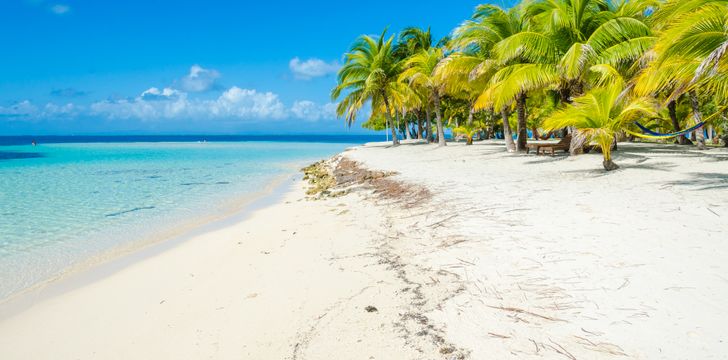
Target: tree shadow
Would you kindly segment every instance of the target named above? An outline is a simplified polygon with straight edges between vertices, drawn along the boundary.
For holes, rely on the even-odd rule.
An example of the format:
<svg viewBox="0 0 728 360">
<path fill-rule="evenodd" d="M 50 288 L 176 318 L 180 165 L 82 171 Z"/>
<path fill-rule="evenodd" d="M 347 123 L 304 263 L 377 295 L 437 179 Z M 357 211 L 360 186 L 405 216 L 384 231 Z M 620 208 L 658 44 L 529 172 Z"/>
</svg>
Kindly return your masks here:
<svg viewBox="0 0 728 360">
<path fill-rule="evenodd" d="M 629 170 L 637 169 L 642 170 L 651 170 L 668 172 L 673 168 L 677 167 L 677 165 L 669 162 L 656 162 L 646 163 L 642 162 L 635 164 L 624 164 L 617 162 L 619 168 L 615 170 L 609 171 L 604 170 L 599 164 L 595 164 L 595 167 L 590 169 L 583 169 L 560 171 L 565 174 L 579 174 L 591 177 L 598 177 L 616 174 Z"/>
<path fill-rule="evenodd" d="M 621 169 L 633 169 L 648 170 L 665 171 L 669 171 L 679 166 L 673 163 L 664 161 L 652 162 L 646 163 L 649 158 L 645 157 L 638 157 L 637 163 L 633 164 L 625 163 L 627 164 L 618 163 Z M 619 158 L 615 158 L 615 160 L 619 161 Z"/>
<path fill-rule="evenodd" d="M 561 154 L 557 154 L 552 156 L 548 155 L 538 155 L 537 160 L 531 160 L 524 163 L 525 164 L 529 165 L 533 165 L 549 163 L 553 163 L 565 160 L 569 157 L 567 153 L 563 153 Z"/>
<path fill-rule="evenodd" d="M 622 171 L 622 168 L 615 170 L 611 171 L 607 171 L 600 166 L 588 169 L 569 170 L 559 171 L 564 174 L 571 174 L 582 175 L 586 177 L 594 178 L 599 177 L 606 176 L 617 173 Z"/>
<path fill-rule="evenodd" d="M 666 182 L 666 185 L 690 187 L 696 188 L 693 190 L 705 190 L 728 189 L 728 174 L 724 173 L 691 172 L 687 174 L 691 177 L 688 179 Z"/>
<path fill-rule="evenodd" d="M 620 144 L 621 152 L 626 153 L 630 153 L 634 156 L 665 155 L 669 155 L 674 157 L 703 158 L 707 158 L 711 161 L 728 161 L 728 152 L 727 152 L 721 148 L 709 148 L 706 150 L 698 150 L 695 146 L 687 145 L 661 144 L 662 145 L 648 144 Z"/>
</svg>

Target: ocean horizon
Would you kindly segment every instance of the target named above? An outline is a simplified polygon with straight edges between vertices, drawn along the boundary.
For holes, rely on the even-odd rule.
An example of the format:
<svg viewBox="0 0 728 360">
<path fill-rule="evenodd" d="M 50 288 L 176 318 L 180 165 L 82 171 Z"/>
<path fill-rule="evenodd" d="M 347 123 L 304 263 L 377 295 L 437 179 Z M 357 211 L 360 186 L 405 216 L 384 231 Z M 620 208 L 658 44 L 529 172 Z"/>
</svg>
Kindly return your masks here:
<svg viewBox="0 0 728 360">
<path fill-rule="evenodd" d="M 332 156 L 350 146 L 360 144 L 370 138 L 359 136 L 281 136 L 274 139 L 261 136 L 199 136 L 146 136 L 104 136 L 0 137 L 0 204 L 0 300 L 52 278 L 75 266 L 118 249 L 142 245 L 141 241 L 157 240 L 174 232 L 242 209 L 246 200 L 274 184 L 278 178 L 293 174 L 308 163 Z M 29 144 L 35 139 L 37 146 Z"/>
<path fill-rule="evenodd" d="M 361 143 L 386 140 L 386 135 L 362 134 L 286 134 L 282 135 L 274 134 L 249 134 L 231 135 L 209 134 L 165 134 L 109 135 L 99 135 L 0 135 L 0 146 L 29 145 L 34 141 L 39 144 L 46 143 L 109 143 L 141 142 L 238 142 L 259 141 L 317 143 Z"/>
</svg>

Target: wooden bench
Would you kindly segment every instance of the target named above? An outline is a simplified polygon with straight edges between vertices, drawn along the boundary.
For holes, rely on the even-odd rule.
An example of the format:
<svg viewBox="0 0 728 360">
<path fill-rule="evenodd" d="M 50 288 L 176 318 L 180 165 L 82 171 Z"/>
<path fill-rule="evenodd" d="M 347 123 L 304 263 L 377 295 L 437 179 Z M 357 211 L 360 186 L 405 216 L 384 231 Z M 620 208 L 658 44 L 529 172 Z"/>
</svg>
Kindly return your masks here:
<svg viewBox="0 0 728 360">
<path fill-rule="evenodd" d="M 556 150 L 564 150 L 565 152 L 569 152 L 571 140 L 571 136 L 569 134 L 563 138 L 557 143 L 527 143 L 526 153 L 528 154 L 531 149 L 536 149 L 536 155 L 542 154 L 540 153 L 546 154 L 547 150 L 549 151 L 552 156 L 555 155 Z"/>
</svg>

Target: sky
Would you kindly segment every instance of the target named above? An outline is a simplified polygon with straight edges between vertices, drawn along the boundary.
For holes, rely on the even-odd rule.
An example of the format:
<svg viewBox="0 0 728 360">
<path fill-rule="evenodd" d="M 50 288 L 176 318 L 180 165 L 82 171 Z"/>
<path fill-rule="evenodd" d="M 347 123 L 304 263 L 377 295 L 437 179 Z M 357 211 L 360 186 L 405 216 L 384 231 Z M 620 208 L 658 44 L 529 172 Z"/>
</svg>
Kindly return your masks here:
<svg viewBox="0 0 728 360">
<path fill-rule="evenodd" d="M 332 1 L 248 1 L 78 0 L 1 0 L 0 9 L 0 135 L 148 134 L 357 133 L 365 132 L 357 123 L 349 130 L 342 119 L 337 119 L 329 94 L 336 81 L 335 75 L 349 46 L 360 34 L 379 34 L 386 26 L 393 34 L 408 26 L 431 27 L 436 38 L 442 37 L 471 15 L 479 1 L 458 0 L 447 2 L 431 0 L 372 0 L 364 2 Z M 505 7 L 505 1 L 493 1 Z"/>
</svg>

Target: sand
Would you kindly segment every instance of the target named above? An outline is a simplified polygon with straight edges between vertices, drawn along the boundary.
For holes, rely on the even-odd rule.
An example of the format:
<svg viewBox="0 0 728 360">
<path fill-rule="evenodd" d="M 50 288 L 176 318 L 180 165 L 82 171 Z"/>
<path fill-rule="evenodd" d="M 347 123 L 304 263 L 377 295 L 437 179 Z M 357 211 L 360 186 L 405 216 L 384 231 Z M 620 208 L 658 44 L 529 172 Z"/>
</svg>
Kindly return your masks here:
<svg viewBox="0 0 728 360">
<path fill-rule="evenodd" d="M 389 192 L 367 182 L 350 186 L 345 196 L 307 201 L 302 182 L 294 182 L 280 200 L 239 222 L 194 236 L 162 252 L 142 258 L 105 275 L 34 302 L 28 308 L 0 319 L 0 358 L 5 359 L 449 359 L 526 358 L 573 359 L 722 359 L 728 352 L 725 301 L 728 296 L 728 165 L 728 152 L 720 148 L 701 152 L 681 147 L 621 143 L 614 160 L 623 168 L 605 174 L 598 153 L 574 157 L 506 154 L 498 143 L 484 142 L 469 146 L 404 145 L 396 148 L 372 145 L 345 152 L 342 156 L 369 170 L 396 171 L 385 186 L 401 186 Z"/>
</svg>

